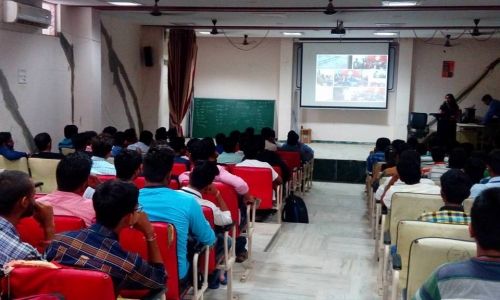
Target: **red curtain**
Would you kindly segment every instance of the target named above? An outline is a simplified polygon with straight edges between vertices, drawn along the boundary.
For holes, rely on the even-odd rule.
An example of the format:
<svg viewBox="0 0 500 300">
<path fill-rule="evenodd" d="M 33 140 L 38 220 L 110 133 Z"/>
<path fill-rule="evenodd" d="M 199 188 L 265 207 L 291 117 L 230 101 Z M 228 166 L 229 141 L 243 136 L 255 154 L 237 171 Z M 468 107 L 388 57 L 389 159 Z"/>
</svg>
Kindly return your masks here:
<svg viewBox="0 0 500 300">
<path fill-rule="evenodd" d="M 194 92 L 193 88 L 196 63 L 197 50 L 196 37 L 194 30 L 176 29 L 170 30 L 168 48 L 169 53 L 168 68 L 168 86 L 170 115 L 169 120 L 170 128 L 176 128 L 178 135 L 182 135 L 182 130 L 181 123 L 189 108 Z"/>
</svg>

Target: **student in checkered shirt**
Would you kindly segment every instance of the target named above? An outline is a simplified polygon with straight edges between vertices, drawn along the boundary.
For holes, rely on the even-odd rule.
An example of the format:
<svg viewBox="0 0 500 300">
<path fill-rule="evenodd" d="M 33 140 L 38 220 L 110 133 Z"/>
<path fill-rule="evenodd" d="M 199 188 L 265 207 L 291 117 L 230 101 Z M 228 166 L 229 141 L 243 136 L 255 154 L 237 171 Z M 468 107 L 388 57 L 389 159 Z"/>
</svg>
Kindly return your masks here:
<svg viewBox="0 0 500 300">
<path fill-rule="evenodd" d="M 470 178 L 463 171 L 456 169 L 451 169 L 442 175 L 440 179 L 441 185 L 441 195 L 445 204 L 439 211 L 423 213 L 418 220 L 428 222 L 452 224 L 464 224 L 466 225 L 470 223 L 470 218 L 464 211 L 462 204 L 465 199 L 469 197 L 470 193 L 470 188 L 472 185 Z"/>
</svg>

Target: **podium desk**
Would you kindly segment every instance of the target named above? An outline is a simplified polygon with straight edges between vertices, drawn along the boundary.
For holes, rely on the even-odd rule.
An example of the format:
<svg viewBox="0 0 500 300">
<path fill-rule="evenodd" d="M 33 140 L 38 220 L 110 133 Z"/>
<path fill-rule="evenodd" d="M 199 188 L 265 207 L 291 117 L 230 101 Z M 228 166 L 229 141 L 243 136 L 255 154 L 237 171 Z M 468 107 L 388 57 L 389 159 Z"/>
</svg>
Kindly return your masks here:
<svg viewBox="0 0 500 300">
<path fill-rule="evenodd" d="M 469 143 L 473 144 L 476 150 L 482 149 L 483 145 L 483 141 L 485 126 L 480 124 L 470 123 L 457 123 L 457 141 L 461 143 Z"/>
</svg>

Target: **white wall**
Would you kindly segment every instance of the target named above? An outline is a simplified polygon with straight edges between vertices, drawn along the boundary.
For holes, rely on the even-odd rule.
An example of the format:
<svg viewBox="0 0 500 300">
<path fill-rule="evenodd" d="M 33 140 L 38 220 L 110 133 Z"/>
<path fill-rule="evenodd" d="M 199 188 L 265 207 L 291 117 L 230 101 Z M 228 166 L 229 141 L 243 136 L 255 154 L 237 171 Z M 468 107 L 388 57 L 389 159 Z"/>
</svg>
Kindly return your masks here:
<svg viewBox="0 0 500 300">
<path fill-rule="evenodd" d="M 500 56 L 500 39 L 494 39 L 484 42 L 480 42 L 473 39 L 461 39 L 454 42 L 455 46 L 450 48 L 427 44 L 419 40 L 415 41 L 412 104 L 412 110 L 419 112 L 437 112 L 447 93 L 451 93 L 456 96 L 482 74 L 488 65 Z M 473 105 L 479 110 L 475 114 L 481 116 L 486 112 L 487 108 L 480 100 L 485 93 L 489 93 L 495 98 L 500 98 L 500 65 L 460 104 L 461 108 L 469 107 Z M 441 78 L 442 63 L 446 60 L 455 61 L 455 72 L 452 78 Z M 440 45 L 444 44 L 444 40 L 435 42 Z"/>
</svg>

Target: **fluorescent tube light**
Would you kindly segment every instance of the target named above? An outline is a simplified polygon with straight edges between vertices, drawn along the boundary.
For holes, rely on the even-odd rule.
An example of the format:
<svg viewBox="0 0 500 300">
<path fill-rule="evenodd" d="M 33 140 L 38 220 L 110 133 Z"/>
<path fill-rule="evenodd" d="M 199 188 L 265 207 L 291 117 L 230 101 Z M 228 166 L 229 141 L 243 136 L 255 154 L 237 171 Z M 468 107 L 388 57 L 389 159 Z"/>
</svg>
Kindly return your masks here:
<svg viewBox="0 0 500 300">
<path fill-rule="evenodd" d="M 419 4 L 419 1 L 382 1 L 382 5 L 385 6 L 394 7 L 411 6 L 415 6 Z"/>
<path fill-rule="evenodd" d="M 301 36 L 304 34 L 301 32 L 283 32 L 281 33 L 285 36 Z"/>
<path fill-rule="evenodd" d="M 108 0 L 108 3 L 113 5 L 120 6 L 141 6 L 142 4 L 134 2 L 118 2 L 114 1 L 110 2 Z"/>
</svg>

